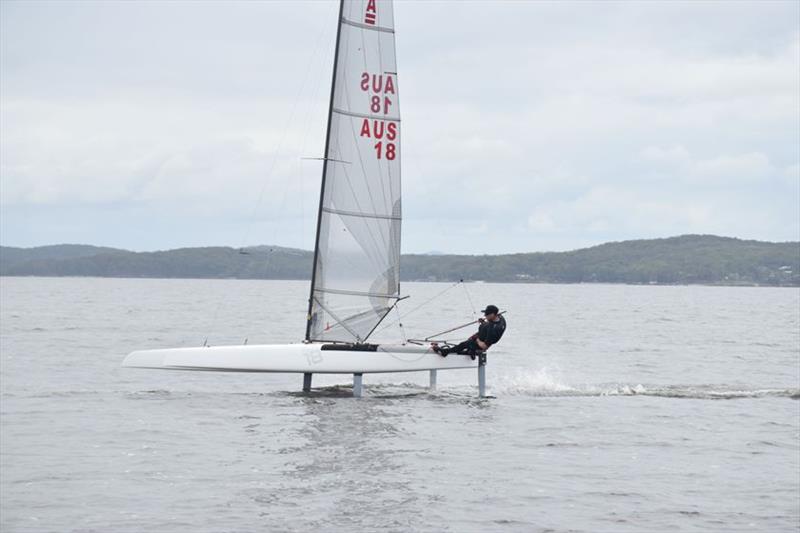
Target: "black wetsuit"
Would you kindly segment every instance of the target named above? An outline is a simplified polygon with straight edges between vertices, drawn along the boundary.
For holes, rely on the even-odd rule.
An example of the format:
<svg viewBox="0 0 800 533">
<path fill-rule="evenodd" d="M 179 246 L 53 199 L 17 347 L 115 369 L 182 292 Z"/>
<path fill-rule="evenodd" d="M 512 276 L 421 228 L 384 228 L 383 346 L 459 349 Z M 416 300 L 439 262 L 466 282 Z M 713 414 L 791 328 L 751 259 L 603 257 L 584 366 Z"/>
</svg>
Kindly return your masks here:
<svg viewBox="0 0 800 533">
<path fill-rule="evenodd" d="M 502 338 L 506 328 L 506 322 L 503 316 L 498 316 L 498 321 L 484 321 L 479 328 L 478 333 L 466 340 L 452 347 L 440 349 L 440 353 L 445 356 L 450 353 L 464 354 L 473 356 L 481 350 L 476 340 L 480 340 L 487 344 L 487 348 L 496 343 Z"/>
</svg>

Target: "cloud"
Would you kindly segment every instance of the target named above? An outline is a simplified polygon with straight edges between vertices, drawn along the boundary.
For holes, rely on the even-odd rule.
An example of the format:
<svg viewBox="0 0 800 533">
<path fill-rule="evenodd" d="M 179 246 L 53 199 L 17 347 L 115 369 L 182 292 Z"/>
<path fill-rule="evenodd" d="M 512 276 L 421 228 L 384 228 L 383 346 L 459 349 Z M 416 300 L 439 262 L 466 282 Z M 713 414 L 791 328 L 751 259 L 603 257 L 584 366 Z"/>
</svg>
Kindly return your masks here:
<svg viewBox="0 0 800 533">
<path fill-rule="evenodd" d="M 493 4 L 440 2 L 395 3 L 403 132 L 402 153 L 406 250 L 486 253 L 568 248 L 594 242 L 689 232 L 708 232 L 775 240 L 799 238 L 800 53 L 797 3 L 588 3 L 498 2 Z M 308 246 L 318 195 L 320 163 L 300 159 L 322 155 L 336 13 L 336 3 L 147 3 L 0 2 L 0 205 L 0 240 L 5 244 L 35 244 L 63 239 L 152 249 L 181 243 L 232 244 L 246 233 L 252 241 Z M 142 228 L 138 234 L 123 233 L 115 224 Z M 58 224 L 64 213 L 70 213 L 71 224 Z"/>
<path fill-rule="evenodd" d="M 696 178 L 705 179 L 716 179 L 728 182 L 735 181 L 758 182 L 763 181 L 775 172 L 766 155 L 759 152 L 754 152 L 733 156 L 722 156 L 706 160 L 697 161 L 693 169 L 693 173 Z"/>
<path fill-rule="evenodd" d="M 660 173 L 674 180 L 682 180 L 688 183 L 711 186 L 723 183 L 727 185 L 754 184 L 780 178 L 780 171 L 773 166 L 766 154 L 759 152 L 753 152 L 733 155 L 725 154 L 705 159 L 695 159 L 684 146 L 648 146 L 641 151 L 641 157 L 650 164 L 651 173 L 656 174 Z"/>
<path fill-rule="evenodd" d="M 545 222 L 535 226 L 534 230 L 567 233 L 577 231 L 592 233 L 604 232 L 612 228 L 633 231 L 644 231 L 656 235 L 671 234 L 676 226 L 684 227 L 688 232 L 697 232 L 711 219 L 712 211 L 701 202 L 678 203 L 669 198 L 656 198 L 648 191 L 636 190 L 611 186 L 598 186 L 570 201 L 558 201 L 546 206 L 542 206 L 529 220 Z"/>
<path fill-rule="evenodd" d="M 647 160 L 663 163 L 672 164 L 685 164 L 691 159 L 688 151 L 684 146 L 675 145 L 666 147 L 654 146 L 646 146 L 641 152 L 642 157 Z"/>
<path fill-rule="evenodd" d="M 533 212 L 528 218 L 528 225 L 531 230 L 537 232 L 550 232 L 556 230 L 557 226 L 551 214 L 544 212 Z"/>
<path fill-rule="evenodd" d="M 783 170 L 782 174 L 784 179 L 785 184 L 790 187 L 800 187 L 800 164 L 796 163 L 796 164 L 786 166 Z"/>
</svg>

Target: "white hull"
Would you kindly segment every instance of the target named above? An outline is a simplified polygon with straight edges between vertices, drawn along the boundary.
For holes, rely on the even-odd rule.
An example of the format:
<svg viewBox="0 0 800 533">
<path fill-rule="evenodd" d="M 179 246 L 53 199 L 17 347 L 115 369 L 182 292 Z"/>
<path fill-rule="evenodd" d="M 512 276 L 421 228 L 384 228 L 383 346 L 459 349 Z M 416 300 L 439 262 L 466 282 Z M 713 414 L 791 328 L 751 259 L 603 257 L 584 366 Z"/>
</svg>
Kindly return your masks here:
<svg viewBox="0 0 800 533">
<path fill-rule="evenodd" d="M 380 345 L 376 351 L 323 350 L 321 344 L 298 343 L 279 345 L 253 345 L 160 349 L 136 351 L 129 354 L 122 363 L 125 367 L 181 370 L 247 372 L 308 373 L 328 373 L 332 374 L 357 373 L 383 373 L 466 368 L 478 368 L 478 362 L 465 355 L 452 354 L 447 357 L 439 356 L 428 347 L 413 345 Z"/>
</svg>

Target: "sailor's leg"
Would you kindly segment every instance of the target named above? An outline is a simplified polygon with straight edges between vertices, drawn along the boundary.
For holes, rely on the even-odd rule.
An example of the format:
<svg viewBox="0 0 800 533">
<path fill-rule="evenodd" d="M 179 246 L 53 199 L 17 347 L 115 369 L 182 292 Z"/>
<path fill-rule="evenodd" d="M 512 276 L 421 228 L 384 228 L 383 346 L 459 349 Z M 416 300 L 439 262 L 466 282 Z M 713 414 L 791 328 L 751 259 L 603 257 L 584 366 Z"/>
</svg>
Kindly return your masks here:
<svg viewBox="0 0 800 533">
<path fill-rule="evenodd" d="M 468 354 L 474 359 L 477 353 L 481 350 L 480 347 L 475 339 L 471 339 Z"/>
<path fill-rule="evenodd" d="M 434 391 L 437 387 L 437 371 L 436 369 L 433 369 L 429 370 L 429 388 Z"/>
<path fill-rule="evenodd" d="M 362 397 L 363 381 L 363 373 L 353 373 L 353 396 L 357 398 Z"/>
<path fill-rule="evenodd" d="M 468 350 L 471 340 L 466 340 L 454 346 L 450 347 L 443 348 L 441 352 L 443 356 L 451 353 L 462 354 L 467 353 L 466 350 Z"/>
<path fill-rule="evenodd" d="M 469 339 L 459 344 L 456 348 L 458 349 L 457 353 L 464 355 L 470 355 L 474 356 L 479 347 L 474 339 Z"/>
<path fill-rule="evenodd" d="M 311 389 L 312 381 L 312 373 L 304 373 L 303 376 L 303 391 L 308 393 Z"/>
</svg>

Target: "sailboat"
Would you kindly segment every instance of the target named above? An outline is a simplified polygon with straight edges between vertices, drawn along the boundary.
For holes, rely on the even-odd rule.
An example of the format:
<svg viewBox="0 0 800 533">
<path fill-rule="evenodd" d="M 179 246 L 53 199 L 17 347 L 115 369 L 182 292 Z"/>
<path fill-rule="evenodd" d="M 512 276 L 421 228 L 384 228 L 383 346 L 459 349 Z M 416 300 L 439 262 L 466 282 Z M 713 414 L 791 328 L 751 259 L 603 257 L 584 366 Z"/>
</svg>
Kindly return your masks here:
<svg viewBox="0 0 800 533">
<path fill-rule="evenodd" d="M 313 373 L 353 374 L 353 396 L 362 396 L 362 374 L 429 371 L 431 387 L 435 387 L 437 369 L 479 368 L 479 394 L 485 394 L 485 356 L 476 360 L 466 355 L 453 354 L 445 358 L 434 352 L 429 343 L 373 344 L 368 340 L 400 300 L 401 189 L 399 88 L 396 61 L 393 8 L 391 0 L 340 0 L 340 5 L 317 223 L 313 267 L 304 340 L 294 344 L 207 346 L 133 351 L 124 359 L 123 366 L 175 370 L 304 373 L 303 390 L 310 391 Z"/>
</svg>

